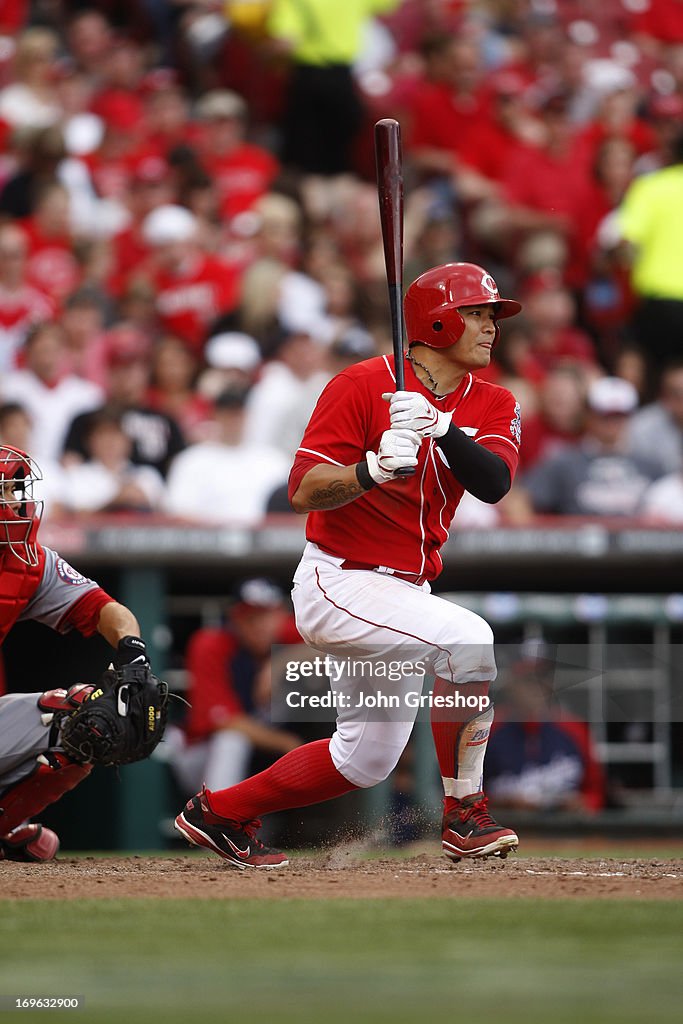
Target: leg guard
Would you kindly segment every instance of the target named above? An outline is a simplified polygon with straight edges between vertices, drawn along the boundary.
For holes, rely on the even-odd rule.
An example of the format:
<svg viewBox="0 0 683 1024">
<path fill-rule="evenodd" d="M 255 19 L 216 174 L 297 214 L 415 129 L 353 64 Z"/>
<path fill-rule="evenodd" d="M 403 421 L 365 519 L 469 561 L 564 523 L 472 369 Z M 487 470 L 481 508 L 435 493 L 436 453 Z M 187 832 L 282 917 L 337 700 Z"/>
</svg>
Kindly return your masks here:
<svg viewBox="0 0 683 1024">
<path fill-rule="evenodd" d="M 92 765 L 82 765 L 74 762 L 61 750 L 49 749 L 38 757 L 33 771 L 21 779 L 0 795 L 0 837 L 5 837 L 20 825 L 60 798 L 65 793 L 72 789 L 90 773 Z"/>
<path fill-rule="evenodd" d="M 453 775 L 442 774 L 445 796 L 459 799 L 481 790 L 484 759 L 491 727 L 494 717 L 494 709 L 492 704 L 484 710 L 479 712 L 466 721 L 459 723 L 453 723 L 452 739 L 453 747 Z"/>
</svg>

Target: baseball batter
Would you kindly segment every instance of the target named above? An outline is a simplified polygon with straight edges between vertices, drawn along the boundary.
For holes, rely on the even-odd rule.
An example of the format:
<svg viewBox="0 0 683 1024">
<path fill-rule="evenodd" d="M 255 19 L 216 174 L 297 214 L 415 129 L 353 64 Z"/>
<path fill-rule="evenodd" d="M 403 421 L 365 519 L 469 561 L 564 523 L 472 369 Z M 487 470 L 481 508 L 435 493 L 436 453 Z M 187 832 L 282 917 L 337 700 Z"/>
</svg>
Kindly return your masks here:
<svg viewBox="0 0 683 1024">
<path fill-rule="evenodd" d="M 406 391 L 396 392 L 392 357 L 376 357 L 352 366 L 333 379 L 322 394 L 310 420 L 290 474 L 290 501 L 297 512 L 308 513 L 306 549 L 294 577 L 293 598 L 298 630 L 311 647 L 335 659 L 334 688 L 338 713 L 334 736 L 293 749 L 264 772 L 222 791 L 201 790 L 176 818 L 176 827 L 191 843 L 209 848 L 240 868 L 286 865 L 286 854 L 265 847 L 256 835 L 263 813 L 312 804 L 385 780 L 394 768 L 410 736 L 417 709 L 404 700 L 402 714 L 383 717 L 357 706 L 368 676 L 352 671 L 360 658 L 426 663 L 436 679 L 433 698 L 464 693 L 478 697 L 477 710 L 444 709 L 433 699 L 432 728 L 444 789 L 443 852 L 455 862 L 464 857 L 505 856 L 519 844 L 516 834 L 491 818 L 481 786 L 485 751 L 494 713 L 486 692 L 496 674 L 492 630 L 480 616 L 431 594 L 430 585 L 442 569 L 440 550 L 465 489 L 487 503 L 498 502 L 509 489 L 517 466 L 521 433 L 519 406 L 508 389 L 479 380 L 473 372 L 488 365 L 498 334 L 498 320 L 518 313 L 520 303 L 500 297 L 495 281 L 482 267 L 458 262 L 429 270 L 410 285 L 404 303 L 409 348 L 405 358 Z M 421 688 L 423 680 L 410 674 L 390 686 L 399 697 Z"/>
<path fill-rule="evenodd" d="M 136 616 L 101 589 L 96 582 L 81 575 L 54 551 L 39 544 L 37 537 L 42 503 L 33 499 L 33 486 L 42 476 L 31 456 L 10 446 L 0 446 L 0 644 L 18 620 L 39 620 L 62 634 L 76 627 L 86 637 L 98 632 L 115 648 L 114 666 L 148 663 Z M 89 697 L 95 687 L 83 683 L 70 688 L 0 696 L 0 860 L 50 861 L 59 850 L 59 839 L 52 830 L 28 821 L 88 776 L 93 764 L 76 762 L 61 749 L 59 723 Z"/>
</svg>

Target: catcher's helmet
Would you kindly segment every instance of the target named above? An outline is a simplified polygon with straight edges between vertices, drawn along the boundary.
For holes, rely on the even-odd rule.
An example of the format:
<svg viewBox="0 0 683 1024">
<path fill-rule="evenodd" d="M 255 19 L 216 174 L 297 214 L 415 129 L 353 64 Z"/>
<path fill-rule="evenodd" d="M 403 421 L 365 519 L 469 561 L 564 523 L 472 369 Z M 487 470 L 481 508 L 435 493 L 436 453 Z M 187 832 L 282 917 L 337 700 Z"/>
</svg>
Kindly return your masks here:
<svg viewBox="0 0 683 1024">
<path fill-rule="evenodd" d="M 410 285 L 405 295 L 404 306 L 408 343 L 420 342 L 434 348 L 446 348 L 456 343 L 464 332 L 465 322 L 458 311 L 459 307 L 476 306 L 494 303 L 496 308 L 495 313 L 496 320 L 512 316 L 521 311 L 521 304 L 514 300 L 501 298 L 495 281 L 486 270 L 475 264 L 461 262 L 445 264 L 425 272 Z M 494 344 L 498 339 L 499 332 L 497 324 Z"/>
<path fill-rule="evenodd" d="M 42 512 L 43 502 L 34 500 L 33 488 L 34 482 L 42 480 L 42 473 L 30 455 L 19 449 L 6 445 L 0 445 L 0 549 L 6 545 L 20 561 L 29 566 L 37 566 L 39 559 L 35 536 Z"/>
</svg>

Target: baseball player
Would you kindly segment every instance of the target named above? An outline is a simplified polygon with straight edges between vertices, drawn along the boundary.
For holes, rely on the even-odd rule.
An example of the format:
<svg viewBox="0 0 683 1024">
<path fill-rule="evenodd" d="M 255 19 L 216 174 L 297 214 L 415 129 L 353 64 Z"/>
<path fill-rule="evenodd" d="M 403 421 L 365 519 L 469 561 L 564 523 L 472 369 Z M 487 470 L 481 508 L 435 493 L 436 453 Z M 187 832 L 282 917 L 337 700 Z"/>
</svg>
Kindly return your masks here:
<svg viewBox="0 0 683 1024">
<path fill-rule="evenodd" d="M 98 632 L 114 647 L 113 667 L 148 665 L 146 650 L 136 618 L 130 610 L 115 601 L 93 581 L 81 575 L 52 549 L 44 547 L 36 539 L 43 503 L 33 499 L 34 484 L 42 478 L 34 459 L 20 450 L 3 444 L 0 448 L 0 643 L 18 620 L 39 620 L 62 634 L 75 627 L 86 637 Z M 60 847 L 56 833 L 29 820 L 87 777 L 93 765 L 71 758 L 60 745 L 61 723 L 90 697 L 95 687 L 85 683 L 68 688 L 0 696 L 0 860 L 51 861 Z"/>
<path fill-rule="evenodd" d="M 494 713 L 486 692 L 496 674 L 492 630 L 479 616 L 429 593 L 431 583 L 442 570 L 439 552 L 465 489 L 485 502 L 496 503 L 509 490 L 517 464 L 521 434 L 519 406 L 508 390 L 475 377 L 474 372 L 487 366 L 499 334 L 498 321 L 521 311 L 520 303 L 500 297 L 495 281 L 482 267 L 457 262 L 426 271 L 409 286 L 404 305 L 409 348 L 405 358 L 406 391 L 396 392 L 393 359 L 383 355 L 355 364 L 332 379 L 320 397 L 295 458 L 289 481 L 290 500 L 296 512 L 308 512 L 307 545 L 295 574 L 292 594 L 298 631 L 311 647 L 335 659 L 333 687 L 338 714 L 334 736 L 293 749 L 265 771 L 225 790 L 199 792 L 176 818 L 176 828 L 192 843 L 212 850 L 239 867 L 271 867 L 287 864 L 286 854 L 265 847 L 255 835 L 263 813 L 316 803 L 384 780 L 392 772 L 409 738 L 417 711 L 404 702 L 396 721 L 356 707 L 368 677 L 353 670 L 360 659 L 406 659 L 409 664 L 426 663 L 436 680 L 431 698 L 433 735 L 444 788 L 443 852 L 452 859 L 506 854 L 518 846 L 517 835 L 491 818 L 481 786 L 484 755 Z M 408 674 L 390 687 L 400 697 L 421 688 L 423 679 Z M 444 710 L 447 696 L 475 696 L 476 710 Z"/>
</svg>

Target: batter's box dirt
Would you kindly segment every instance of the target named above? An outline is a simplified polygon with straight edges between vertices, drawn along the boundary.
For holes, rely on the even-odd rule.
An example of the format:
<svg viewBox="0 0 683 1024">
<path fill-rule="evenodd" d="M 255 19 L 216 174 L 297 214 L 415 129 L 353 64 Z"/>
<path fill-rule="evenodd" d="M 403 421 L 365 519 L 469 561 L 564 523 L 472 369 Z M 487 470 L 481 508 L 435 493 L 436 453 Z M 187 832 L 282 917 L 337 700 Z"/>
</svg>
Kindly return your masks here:
<svg viewBox="0 0 683 1024">
<path fill-rule="evenodd" d="M 265 898 L 270 899 L 399 898 L 590 898 L 683 899 L 683 860 L 548 858 L 510 857 L 506 860 L 468 861 L 453 866 L 442 856 L 424 854 L 406 859 L 363 859 L 359 851 L 338 848 L 313 857 L 295 857 L 288 867 L 275 870 L 237 870 L 219 859 L 199 852 L 167 857 L 133 855 L 127 856 L 70 858 L 64 854 L 57 861 L 41 864 L 0 863 L 2 899 L 178 898 L 207 899 Z"/>
</svg>

